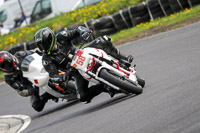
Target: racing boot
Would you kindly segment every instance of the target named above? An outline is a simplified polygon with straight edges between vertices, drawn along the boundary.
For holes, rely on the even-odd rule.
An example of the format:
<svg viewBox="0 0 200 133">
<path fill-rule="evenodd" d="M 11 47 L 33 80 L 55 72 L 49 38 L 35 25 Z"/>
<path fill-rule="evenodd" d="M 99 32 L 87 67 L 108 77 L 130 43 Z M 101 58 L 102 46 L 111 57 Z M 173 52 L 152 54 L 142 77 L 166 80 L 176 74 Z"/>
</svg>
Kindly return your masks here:
<svg viewBox="0 0 200 133">
<path fill-rule="evenodd" d="M 58 98 L 53 96 L 50 94 L 46 92 L 40 96 L 40 98 L 42 101 L 46 101 L 46 102 L 51 99 L 52 100 L 57 103 L 58 102 Z"/>
<path fill-rule="evenodd" d="M 103 86 L 98 84 L 98 85 L 91 86 L 89 89 L 89 91 L 87 97 L 86 103 L 90 103 L 93 98 L 101 93 L 103 89 Z"/>
<path fill-rule="evenodd" d="M 115 94 L 119 93 L 117 90 L 105 84 L 104 83 L 102 91 L 108 93 L 112 99 L 113 96 L 114 97 Z"/>
<path fill-rule="evenodd" d="M 31 102 L 32 106 L 37 112 L 41 112 L 43 109 L 48 100 L 46 99 L 42 99 L 38 96 L 32 95 L 31 98 Z"/>
<path fill-rule="evenodd" d="M 31 96 L 31 100 L 32 106 L 36 111 L 41 112 L 43 109 L 48 100 L 51 99 L 56 102 L 58 102 L 58 98 L 55 97 L 46 92 L 40 96 L 38 95 L 33 95 Z"/>
<path fill-rule="evenodd" d="M 118 48 L 117 48 L 112 44 L 111 39 L 111 38 L 107 36 L 104 36 L 102 37 L 107 44 L 106 46 L 108 47 L 105 49 L 105 52 L 109 54 L 115 58 L 120 61 L 123 60 L 126 62 L 126 64 L 125 62 L 126 67 L 130 67 L 131 64 L 134 58 L 132 55 L 129 55 L 127 56 L 121 53 Z"/>
</svg>

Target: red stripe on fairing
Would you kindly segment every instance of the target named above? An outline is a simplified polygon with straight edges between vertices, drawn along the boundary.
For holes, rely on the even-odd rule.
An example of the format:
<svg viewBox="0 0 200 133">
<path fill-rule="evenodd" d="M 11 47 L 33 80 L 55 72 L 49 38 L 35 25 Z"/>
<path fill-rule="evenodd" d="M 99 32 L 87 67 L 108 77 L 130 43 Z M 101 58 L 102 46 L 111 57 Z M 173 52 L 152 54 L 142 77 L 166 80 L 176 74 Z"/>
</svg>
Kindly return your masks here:
<svg viewBox="0 0 200 133">
<path fill-rule="evenodd" d="M 115 63 L 117 65 L 117 69 L 120 70 L 119 65 L 118 63 L 114 61 L 114 65 Z"/>
<path fill-rule="evenodd" d="M 95 57 L 93 57 L 93 59 L 91 60 L 93 60 L 90 67 L 89 68 L 86 72 L 87 74 L 89 70 L 90 71 L 91 71 L 95 65 L 95 60 L 94 62 Z M 88 79 L 88 80 L 92 79 L 92 77 L 86 79 Z"/>
<path fill-rule="evenodd" d="M 132 69 L 129 71 L 132 73 L 135 71 Z"/>
<path fill-rule="evenodd" d="M 93 78 L 91 77 L 89 78 L 87 79 L 89 80 Z"/>
<path fill-rule="evenodd" d="M 0 54 L 0 63 L 2 63 L 4 59 Z"/>
<path fill-rule="evenodd" d="M 102 57 L 103 58 L 104 57 L 102 52 L 101 51 Z"/>
<path fill-rule="evenodd" d="M 13 65 L 16 66 L 15 62 L 14 61 L 13 59 Z"/>
<path fill-rule="evenodd" d="M 93 60 L 91 63 L 91 67 L 90 65 L 89 69 L 85 72 L 88 73 L 88 71 L 92 70 L 95 65 L 95 60 L 94 62 L 95 57 L 94 56 L 92 60 Z"/>
<path fill-rule="evenodd" d="M 95 49 L 99 52 L 99 51 L 96 47 Z"/>
<path fill-rule="evenodd" d="M 114 63 L 115 64 L 117 65 L 117 69 L 125 74 L 126 74 L 127 77 L 129 77 L 129 73 L 128 75 L 127 73 L 120 69 L 119 65 L 115 60 Z"/>
<path fill-rule="evenodd" d="M 76 55 L 78 56 L 81 56 L 83 54 L 83 50 L 81 49 L 79 50 L 78 51 Z"/>
<path fill-rule="evenodd" d="M 97 51 L 101 53 L 102 57 L 104 57 L 102 52 L 99 51 L 99 49 L 95 48 Z"/>
</svg>

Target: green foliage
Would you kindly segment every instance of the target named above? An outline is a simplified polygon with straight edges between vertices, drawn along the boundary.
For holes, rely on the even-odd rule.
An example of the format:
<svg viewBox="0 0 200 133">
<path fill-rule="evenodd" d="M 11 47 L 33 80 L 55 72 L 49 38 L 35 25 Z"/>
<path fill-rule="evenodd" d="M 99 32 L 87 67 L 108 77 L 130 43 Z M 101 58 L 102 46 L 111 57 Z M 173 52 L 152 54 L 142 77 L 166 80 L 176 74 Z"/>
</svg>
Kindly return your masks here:
<svg viewBox="0 0 200 133">
<path fill-rule="evenodd" d="M 59 26 L 61 25 L 65 27 L 70 26 L 76 24 L 81 24 L 93 18 L 95 19 L 103 16 L 113 14 L 114 12 L 118 12 L 120 9 L 140 3 L 147 0 L 104 0 L 99 3 L 100 4 L 93 5 L 89 5 L 85 7 L 69 12 L 62 14 L 51 19 L 39 21 L 28 26 L 17 29 L 11 33 L 5 35 L 0 38 L 0 50 L 3 50 L 17 43 L 18 43 L 26 41 L 32 41 L 34 36 L 35 32 L 41 28 L 45 27 L 49 27 L 53 30 L 54 30 Z"/>
</svg>

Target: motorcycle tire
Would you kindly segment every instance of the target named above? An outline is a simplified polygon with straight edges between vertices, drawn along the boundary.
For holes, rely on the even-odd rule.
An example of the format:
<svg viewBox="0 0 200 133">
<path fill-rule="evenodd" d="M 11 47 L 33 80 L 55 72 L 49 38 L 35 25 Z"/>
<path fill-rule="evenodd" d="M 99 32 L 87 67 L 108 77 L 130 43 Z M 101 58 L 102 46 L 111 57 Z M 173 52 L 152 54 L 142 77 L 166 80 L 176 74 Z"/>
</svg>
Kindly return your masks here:
<svg viewBox="0 0 200 133">
<path fill-rule="evenodd" d="M 138 82 L 139 85 L 143 88 L 145 85 L 145 80 L 141 78 L 137 75 L 136 75 Z"/>
<path fill-rule="evenodd" d="M 137 86 L 125 80 L 122 80 L 121 78 L 114 75 L 108 72 L 108 70 L 104 69 L 102 69 L 99 73 L 99 77 L 100 77 L 105 80 L 114 85 L 126 91 L 127 92 L 137 94 L 137 95 L 142 93 L 143 91 L 144 90 L 140 87 L 137 87 Z"/>
</svg>

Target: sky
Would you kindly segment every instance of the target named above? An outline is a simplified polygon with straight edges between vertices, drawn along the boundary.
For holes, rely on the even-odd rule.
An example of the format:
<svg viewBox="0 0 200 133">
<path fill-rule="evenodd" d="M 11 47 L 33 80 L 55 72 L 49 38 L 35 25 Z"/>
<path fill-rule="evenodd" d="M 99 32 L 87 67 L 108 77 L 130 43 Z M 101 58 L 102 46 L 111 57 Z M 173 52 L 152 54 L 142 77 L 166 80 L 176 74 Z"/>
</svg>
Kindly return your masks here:
<svg viewBox="0 0 200 133">
<path fill-rule="evenodd" d="M 0 7 L 4 2 L 4 0 L 0 0 Z"/>
</svg>

